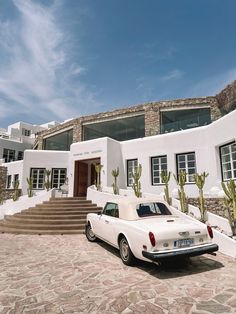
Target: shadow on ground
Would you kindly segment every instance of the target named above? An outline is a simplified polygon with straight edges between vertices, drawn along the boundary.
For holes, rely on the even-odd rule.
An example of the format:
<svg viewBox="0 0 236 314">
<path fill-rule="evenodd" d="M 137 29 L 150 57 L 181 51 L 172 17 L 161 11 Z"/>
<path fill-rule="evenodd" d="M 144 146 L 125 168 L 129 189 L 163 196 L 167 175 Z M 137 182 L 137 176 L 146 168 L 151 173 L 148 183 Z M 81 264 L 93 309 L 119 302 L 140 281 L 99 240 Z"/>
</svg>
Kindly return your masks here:
<svg viewBox="0 0 236 314">
<path fill-rule="evenodd" d="M 204 255 L 190 258 L 180 259 L 174 259 L 170 261 L 161 263 L 159 264 L 155 263 L 151 263 L 139 260 L 136 261 L 135 267 L 150 274 L 151 275 L 159 279 L 163 279 L 176 278 L 204 272 L 207 272 L 224 267 L 223 264 L 211 258 L 209 254 Z M 115 256 L 120 259 L 119 251 L 113 247 L 104 242 L 100 241 L 97 244 Z"/>
</svg>

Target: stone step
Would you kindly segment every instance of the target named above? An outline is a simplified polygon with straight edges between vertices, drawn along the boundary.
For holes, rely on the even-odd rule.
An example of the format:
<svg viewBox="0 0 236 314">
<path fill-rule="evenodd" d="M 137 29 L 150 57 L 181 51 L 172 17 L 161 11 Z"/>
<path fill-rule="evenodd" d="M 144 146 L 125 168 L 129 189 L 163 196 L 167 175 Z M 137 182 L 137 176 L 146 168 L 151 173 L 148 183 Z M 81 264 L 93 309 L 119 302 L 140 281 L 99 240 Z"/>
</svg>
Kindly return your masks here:
<svg viewBox="0 0 236 314">
<path fill-rule="evenodd" d="M 50 214 L 50 215 L 32 214 L 15 214 L 14 217 L 22 217 L 24 219 L 36 219 L 34 220 L 41 219 L 45 219 L 43 220 L 52 219 L 57 219 L 55 220 L 64 219 L 72 219 L 70 220 L 77 219 L 82 219 L 86 218 L 86 215 L 82 214 L 69 214 L 63 215 L 65 214 L 58 215 Z"/>
<path fill-rule="evenodd" d="M 0 229 L 5 226 L 9 228 L 19 229 L 32 230 L 56 230 L 60 232 L 60 230 L 84 230 L 85 228 L 85 223 L 75 224 L 47 224 L 49 225 L 43 224 L 25 224 L 25 225 L 17 223 L 10 222 L 6 222 L 1 224 L 0 225 Z"/>
<path fill-rule="evenodd" d="M 12 215 L 5 216 L 5 220 L 0 220 L 0 232 L 19 234 L 79 234 L 84 233 L 87 213 L 99 213 L 102 209 L 102 207 L 98 207 L 90 201 L 88 201 L 84 198 L 75 199 L 73 198 L 63 198 L 62 201 L 59 197 L 58 199 L 54 199 L 24 210 L 22 212 Z"/>
<path fill-rule="evenodd" d="M 74 209 L 76 208 L 70 209 L 62 209 L 64 208 L 58 209 L 37 209 L 23 210 L 22 213 L 30 213 L 49 214 L 53 213 L 57 214 L 64 213 L 80 213 L 84 214 L 92 212 L 97 212 L 101 211 L 102 208 L 93 207 L 95 208 L 79 209 Z"/>
<path fill-rule="evenodd" d="M 85 198 L 87 197 L 57 197 L 53 198 L 50 198 L 50 201 L 81 201 L 79 200 L 83 201 L 84 200 L 89 201 Z"/>
<path fill-rule="evenodd" d="M 4 226 L 5 227 L 0 226 L 0 233 L 7 233 L 16 234 L 20 234 L 43 235 L 57 235 L 76 234 L 84 234 L 84 230 L 65 230 L 61 229 L 60 231 L 56 230 L 36 230 L 38 229 L 32 230 L 27 229 L 21 228 L 23 229 L 18 229 L 6 227 Z"/>
<path fill-rule="evenodd" d="M 86 207 L 84 208 L 89 207 L 95 207 L 98 205 L 90 203 L 83 204 L 79 203 L 75 204 L 68 204 L 70 203 L 64 204 L 59 204 L 61 203 L 56 204 L 46 203 L 41 203 L 43 204 L 39 204 L 32 208 L 39 208 L 43 207 L 47 208 L 51 207 L 49 208 L 60 208 L 69 207 L 71 208 L 76 207 L 81 208 Z"/>
<path fill-rule="evenodd" d="M 48 225 L 75 224 L 84 224 L 85 226 L 86 218 L 86 217 L 78 219 L 55 219 L 50 217 L 50 219 L 43 219 L 39 218 L 35 219 L 30 218 L 16 217 L 10 216 L 12 217 L 9 217 L 5 218 L 5 223 L 16 224 L 42 224 Z"/>
<path fill-rule="evenodd" d="M 80 205 L 92 204 L 92 202 L 87 200 L 83 200 L 85 201 L 45 201 L 41 204 L 47 204 L 59 206 L 57 205 L 77 205 L 82 204 Z M 35 205 L 38 206 L 40 205 Z"/>
<path fill-rule="evenodd" d="M 48 212 L 42 212 L 44 211 L 36 212 L 26 212 L 28 211 L 21 212 L 25 215 L 33 215 L 37 216 L 39 215 L 48 216 L 46 215 L 50 216 L 57 215 L 55 216 L 60 215 L 78 215 L 83 214 L 81 215 L 85 216 L 90 213 L 98 213 L 101 211 L 94 211 L 96 210 L 88 212 L 82 212 L 81 214 L 81 211 L 69 211 L 71 212 L 64 211 L 54 212 L 56 211 Z"/>
</svg>

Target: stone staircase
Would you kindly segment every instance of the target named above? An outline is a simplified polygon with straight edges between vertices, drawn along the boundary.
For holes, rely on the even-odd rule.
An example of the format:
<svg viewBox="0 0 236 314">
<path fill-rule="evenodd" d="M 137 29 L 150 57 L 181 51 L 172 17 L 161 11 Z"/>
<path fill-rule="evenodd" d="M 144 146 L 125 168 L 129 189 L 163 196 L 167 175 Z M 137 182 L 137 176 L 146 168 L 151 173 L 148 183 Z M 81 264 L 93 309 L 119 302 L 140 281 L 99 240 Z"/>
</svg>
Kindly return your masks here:
<svg viewBox="0 0 236 314">
<path fill-rule="evenodd" d="M 19 213 L 9 216 L 5 216 L 3 220 L 0 220 L 0 233 L 29 234 L 79 234 L 84 233 L 85 228 L 86 216 L 89 213 L 98 213 L 102 208 L 97 206 L 85 198 L 81 197 L 66 197 L 64 198 L 53 198 L 40 204 L 22 211 Z"/>
</svg>

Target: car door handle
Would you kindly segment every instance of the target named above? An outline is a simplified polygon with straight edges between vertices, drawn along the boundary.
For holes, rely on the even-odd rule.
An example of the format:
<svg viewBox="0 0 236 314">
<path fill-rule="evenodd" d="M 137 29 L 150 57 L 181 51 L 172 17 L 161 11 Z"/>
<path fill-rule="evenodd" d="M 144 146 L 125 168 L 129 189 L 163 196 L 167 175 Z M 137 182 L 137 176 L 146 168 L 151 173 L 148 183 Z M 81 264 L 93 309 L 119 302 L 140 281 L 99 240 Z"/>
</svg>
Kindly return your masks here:
<svg viewBox="0 0 236 314">
<path fill-rule="evenodd" d="M 107 220 L 105 220 L 105 223 L 109 223 L 109 221 Z"/>
</svg>

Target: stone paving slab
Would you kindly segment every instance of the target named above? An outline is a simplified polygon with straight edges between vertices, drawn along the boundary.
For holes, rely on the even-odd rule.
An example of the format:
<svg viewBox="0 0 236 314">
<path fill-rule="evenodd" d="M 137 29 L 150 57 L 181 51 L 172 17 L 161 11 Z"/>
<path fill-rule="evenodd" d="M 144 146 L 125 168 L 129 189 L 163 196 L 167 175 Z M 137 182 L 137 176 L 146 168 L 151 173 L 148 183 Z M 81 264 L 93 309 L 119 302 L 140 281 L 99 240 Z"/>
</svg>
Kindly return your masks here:
<svg viewBox="0 0 236 314">
<path fill-rule="evenodd" d="M 52 314 L 73 313 L 120 313 L 124 314 L 135 313 L 179 314 L 230 313 L 236 313 L 236 261 L 219 253 L 215 256 L 207 255 L 193 258 L 187 263 L 165 265 L 161 266 L 149 263 L 138 262 L 136 267 L 127 267 L 122 263 L 116 250 L 103 243 L 89 243 L 83 235 L 46 236 L 0 234 L 0 314 L 41 314 L 48 313 Z"/>
</svg>

